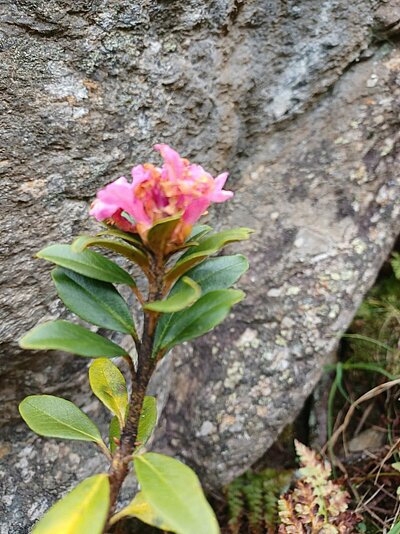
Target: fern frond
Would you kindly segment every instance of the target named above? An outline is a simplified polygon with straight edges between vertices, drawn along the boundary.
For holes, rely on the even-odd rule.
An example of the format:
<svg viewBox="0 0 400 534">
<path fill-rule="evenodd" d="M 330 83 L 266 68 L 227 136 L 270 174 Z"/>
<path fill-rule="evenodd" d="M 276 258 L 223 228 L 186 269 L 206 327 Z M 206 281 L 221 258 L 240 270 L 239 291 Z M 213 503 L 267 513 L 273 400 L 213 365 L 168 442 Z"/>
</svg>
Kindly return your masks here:
<svg viewBox="0 0 400 534">
<path fill-rule="evenodd" d="M 275 532 L 275 528 L 278 523 L 278 502 L 279 496 L 288 490 L 292 477 L 292 471 L 278 471 L 270 469 L 262 472 L 263 480 L 264 519 L 265 525 L 267 531 Z"/>
<path fill-rule="evenodd" d="M 297 517 L 293 495 L 289 492 L 279 498 L 278 505 L 279 516 L 281 523 L 279 526 L 278 533 L 281 534 L 302 534 L 306 532 L 305 528 L 301 522 Z"/>
<path fill-rule="evenodd" d="M 242 486 L 241 477 L 239 477 L 230 484 L 227 488 L 227 502 L 229 514 L 229 519 L 228 524 L 231 534 L 239 534 L 241 526 L 241 518 L 244 512 L 245 506 L 244 502 L 244 498 L 242 490 Z"/>
<path fill-rule="evenodd" d="M 249 473 L 247 483 L 243 489 L 248 507 L 248 521 L 252 534 L 261 534 L 263 526 L 263 489 L 262 476 L 253 473 Z"/>
<path fill-rule="evenodd" d="M 295 488 L 282 496 L 279 501 L 279 516 L 282 523 L 279 528 L 279 534 L 291 534 L 295 532 L 306 532 L 310 534 L 350 534 L 355 531 L 355 526 L 361 519 L 357 514 L 347 511 L 348 503 L 350 498 L 347 492 L 340 488 L 338 484 L 330 480 L 331 470 L 330 464 L 319 458 L 315 451 L 310 450 L 304 445 L 295 440 L 295 445 L 301 466 L 298 472 L 299 478 L 296 482 Z"/>
</svg>

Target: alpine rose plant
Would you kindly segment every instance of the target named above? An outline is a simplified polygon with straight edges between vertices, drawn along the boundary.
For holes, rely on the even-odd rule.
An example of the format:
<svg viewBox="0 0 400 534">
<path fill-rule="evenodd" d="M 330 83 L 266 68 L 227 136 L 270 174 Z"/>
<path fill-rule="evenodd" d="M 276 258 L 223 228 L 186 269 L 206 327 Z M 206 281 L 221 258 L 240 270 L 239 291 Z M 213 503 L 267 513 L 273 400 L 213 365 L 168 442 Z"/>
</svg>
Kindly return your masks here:
<svg viewBox="0 0 400 534">
<path fill-rule="evenodd" d="M 97 197 L 91 207 L 90 214 L 100 221 L 106 221 L 122 230 L 139 234 L 143 241 L 147 243 L 147 234 L 150 228 L 158 221 L 181 213 L 182 217 L 169 243 L 180 246 L 191 232 L 193 224 L 205 213 L 212 202 L 220 203 L 232 198 L 233 193 L 223 189 L 228 176 L 227 172 L 221 174 L 214 179 L 201 165 L 191 163 L 166 144 L 158 144 L 153 147 L 160 152 L 164 162 L 161 168 L 148 163 L 134 167 L 131 172 L 133 182 L 129 183 L 125 177 L 121 177 L 98 192 Z"/>
<path fill-rule="evenodd" d="M 147 450 L 158 419 L 157 398 L 147 395 L 147 386 L 158 364 L 175 346 L 202 336 L 220 324 L 234 306 L 244 298 L 244 291 L 232 288 L 249 266 L 246 257 L 240 254 L 216 256 L 226 245 L 248 239 L 252 231 L 247 228 L 236 228 L 215 232 L 210 226 L 196 223 L 212 204 L 232 199 L 233 193 L 223 189 L 228 172 L 214 178 L 198 164 L 191 163 L 166 144 L 157 144 L 154 148 L 159 151 L 164 161 L 160 168 L 148 163 L 133 167 L 131 183 L 123 176 L 100 190 L 90 209 L 90 214 L 104 225 L 95 236 L 79 236 L 70 244 L 50 244 L 36 255 L 56 265 L 51 274 L 59 297 L 68 309 L 80 319 L 79 324 L 65 320 L 43 321 L 21 338 L 20 345 L 23 349 L 64 351 L 93 360 L 89 368 L 89 381 L 92 391 L 111 413 L 107 437 L 103 436 L 94 421 L 69 400 L 47 394 L 27 396 L 19 406 L 21 416 L 30 428 L 41 436 L 90 442 L 103 453 L 108 464 L 105 470 L 86 479 L 49 510 L 34 528 L 33 534 L 103 534 L 113 531 L 115 525 L 129 516 L 166 531 L 181 534 L 219 534 L 220 530 L 214 513 L 201 489 L 197 476 L 189 467 L 173 458 Z M 140 489 L 129 504 L 120 509 L 120 491 L 130 470 L 135 470 Z M 94 330 L 92 325 L 101 328 L 100 332 L 118 332 L 131 337 L 130 350 Z M 119 256 L 119 263 L 91 248 L 104 249 Z M 139 303 L 133 307 L 123 297 L 130 289 Z M 130 271 L 133 263 L 142 279 L 139 285 Z M 118 290 L 121 285 L 125 286 L 125 293 Z M 136 323 L 143 324 L 140 332 Z"/>
</svg>

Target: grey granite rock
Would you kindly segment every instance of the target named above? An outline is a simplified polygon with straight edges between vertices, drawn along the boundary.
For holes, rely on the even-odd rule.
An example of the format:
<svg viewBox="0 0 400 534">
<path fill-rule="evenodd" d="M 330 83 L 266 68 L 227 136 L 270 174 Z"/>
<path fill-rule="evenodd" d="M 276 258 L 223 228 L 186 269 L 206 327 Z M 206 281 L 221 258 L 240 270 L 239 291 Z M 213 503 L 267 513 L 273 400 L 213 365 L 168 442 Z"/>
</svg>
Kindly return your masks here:
<svg viewBox="0 0 400 534">
<path fill-rule="evenodd" d="M 17 424 L 17 403 L 28 393 L 60 391 L 82 404 L 88 393 L 84 372 L 87 362 L 59 354 L 28 354 L 18 349 L 14 340 L 43 317 L 56 318 L 64 313 L 49 282 L 48 267 L 31 256 L 46 243 L 69 239 L 95 225 L 87 220 L 87 206 L 99 186 L 128 171 L 133 163 L 153 158 L 149 147 L 157 141 L 165 141 L 213 171 L 231 170 L 230 186 L 236 193 L 234 201 L 213 211 L 216 226 L 249 225 L 258 232 L 246 248 L 253 266 L 242 282 L 249 296 L 217 332 L 175 353 L 175 369 L 163 394 L 167 400 L 155 447 L 178 454 L 195 466 L 209 487 L 225 483 L 264 453 L 282 427 L 293 417 L 321 374 L 322 362 L 348 323 L 400 231 L 398 106 L 400 91 L 400 55 L 396 40 L 400 17 L 398 2 L 371 0 L 311 0 L 304 2 L 293 0 L 120 1 L 8 0 L 0 4 L 0 97 L 3 111 L 0 118 L 0 171 L 2 175 L 2 263 L 0 376 L 2 436 L 0 477 L 4 486 L 1 532 L 23 533 L 55 496 L 101 466 L 102 459 L 83 446 L 35 440 Z"/>
</svg>

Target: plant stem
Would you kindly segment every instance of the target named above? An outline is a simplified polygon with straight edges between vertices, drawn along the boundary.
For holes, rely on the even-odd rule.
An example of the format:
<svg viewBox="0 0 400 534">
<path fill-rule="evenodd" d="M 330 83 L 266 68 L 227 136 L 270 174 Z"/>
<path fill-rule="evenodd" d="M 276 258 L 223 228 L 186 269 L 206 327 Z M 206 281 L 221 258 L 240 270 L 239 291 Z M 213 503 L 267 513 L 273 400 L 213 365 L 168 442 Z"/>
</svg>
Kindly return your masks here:
<svg viewBox="0 0 400 534">
<path fill-rule="evenodd" d="M 153 343 L 158 314 L 151 312 L 144 312 L 144 322 L 141 342 L 137 344 L 138 360 L 136 371 L 131 369 L 132 385 L 132 390 L 127 420 L 120 439 L 120 444 L 113 457 L 109 471 L 110 491 L 110 505 L 107 525 L 104 532 L 108 531 L 110 517 L 114 512 L 122 485 L 129 471 L 129 466 L 137 439 L 138 427 L 146 390 L 157 362 L 156 358 L 152 358 Z M 151 263 L 151 280 L 149 284 L 149 289 L 147 303 L 152 302 L 160 298 L 163 292 L 164 259 L 160 257 L 154 257 Z"/>
</svg>

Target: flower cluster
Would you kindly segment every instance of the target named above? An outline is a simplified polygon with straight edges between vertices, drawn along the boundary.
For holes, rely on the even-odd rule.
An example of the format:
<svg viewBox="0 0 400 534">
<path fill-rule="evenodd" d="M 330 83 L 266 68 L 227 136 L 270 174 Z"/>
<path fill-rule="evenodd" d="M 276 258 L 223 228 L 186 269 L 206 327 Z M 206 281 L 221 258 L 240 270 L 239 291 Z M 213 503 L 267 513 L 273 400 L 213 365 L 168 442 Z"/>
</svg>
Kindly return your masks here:
<svg viewBox="0 0 400 534">
<path fill-rule="evenodd" d="M 182 214 L 181 220 L 177 226 L 172 237 L 172 242 L 177 245 L 181 244 L 189 235 L 193 225 L 206 211 L 212 202 L 224 202 L 233 196 L 233 192 L 222 190 L 229 173 L 224 173 L 214 178 L 199 165 L 191 163 L 166 144 L 157 144 L 154 148 L 160 152 L 164 162 L 161 168 L 148 163 L 134 167 L 131 172 L 133 181 L 129 183 L 125 177 L 121 177 L 98 192 L 97 197 L 90 208 L 90 214 L 98 220 L 117 226 L 121 230 L 139 234 L 145 244 L 149 229 L 158 221 L 175 215 Z"/>
</svg>

